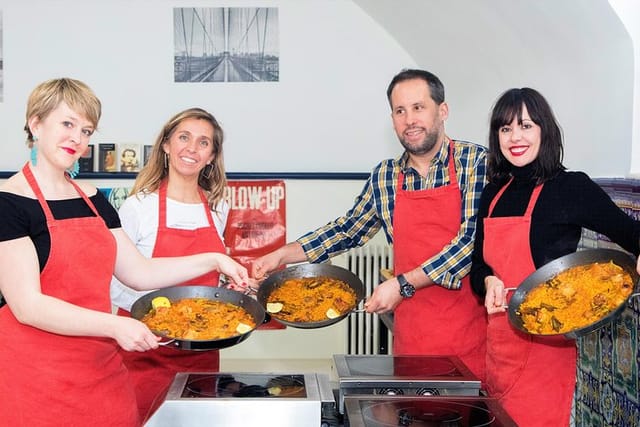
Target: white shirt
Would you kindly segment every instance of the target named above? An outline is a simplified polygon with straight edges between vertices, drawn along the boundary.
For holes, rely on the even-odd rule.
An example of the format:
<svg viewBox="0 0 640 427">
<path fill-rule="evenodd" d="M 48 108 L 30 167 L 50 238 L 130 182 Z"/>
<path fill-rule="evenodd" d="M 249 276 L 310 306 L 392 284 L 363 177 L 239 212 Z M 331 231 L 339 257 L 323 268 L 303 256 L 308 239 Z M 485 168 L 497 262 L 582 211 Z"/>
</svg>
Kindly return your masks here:
<svg viewBox="0 0 640 427">
<path fill-rule="evenodd" d="M 140 193 L 126 199 L 118 211 L 123 229 L 144 256 L 151 258 L 157 237 L 158 223 L 159 198 L 157 193 L 144 194 Z M 202 203 L 192 204 L 183 203 L 167 198 L 167 227 L 171 228 L 191 230 L 208 226 L 208 221 Z M 111 298 L 113 304 L 126 310 L 130 311 L 132 305 L 136 300 L 150 291 L 137 291 L 127 287 L 113 276 L 110 288 Z M 229 211 L 229 205 L 222 199 L 217 206 L 218 212 L 212 211 L 212 217 L 219 235 L 224 244 L 223 235 Z"/>
</svg>

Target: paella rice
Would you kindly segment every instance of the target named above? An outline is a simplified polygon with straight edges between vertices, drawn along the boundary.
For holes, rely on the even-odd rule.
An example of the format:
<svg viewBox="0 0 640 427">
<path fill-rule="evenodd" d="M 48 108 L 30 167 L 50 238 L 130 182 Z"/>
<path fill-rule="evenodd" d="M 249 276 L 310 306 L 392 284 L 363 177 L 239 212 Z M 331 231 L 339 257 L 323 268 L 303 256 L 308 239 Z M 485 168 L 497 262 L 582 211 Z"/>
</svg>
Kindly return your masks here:
<svg viewBox="0 0 640 427">
<path fill-rule="evenodd" d="M 279 319 L 292 322 L 317 322 L 338 317 L 350 311 L 355 307 L 357 300 L 356 292 L 346 283 L 337 279 L 325 277 L 310 277 L 306 278 L 297 278 L 285 280 L 281 285 L 275 288 L 267 298 L 267 310 Z M 273 310 L 269 311 L 269 307 L 278 307 L 277 311 Z"/>
<path fill-rule="evenodd" d="M 227 302 L 217 301 L 204 298 L 186 298 L 171 302 L 170 307 L 160 306 L 153 308 L 141 319 L 150 329 L 170 338 L 190 340 L 209 340 L 229 338 L 252 330 L 256 325 L 252 316 L 243 308 Z"/>
<path fill-rule="evenodd" d="M 530 333 L 544 335 L 564 333 L 587 326 L 601 319 L 623 303 L 633 290 L 633 282 L 630 274 L 613 262 L 594 263 L 570 268 L 560 273 L 551 279 L 533 288 L 526 296 L 516 311 L 521 317 L 525 329 Z"/>
</svg>

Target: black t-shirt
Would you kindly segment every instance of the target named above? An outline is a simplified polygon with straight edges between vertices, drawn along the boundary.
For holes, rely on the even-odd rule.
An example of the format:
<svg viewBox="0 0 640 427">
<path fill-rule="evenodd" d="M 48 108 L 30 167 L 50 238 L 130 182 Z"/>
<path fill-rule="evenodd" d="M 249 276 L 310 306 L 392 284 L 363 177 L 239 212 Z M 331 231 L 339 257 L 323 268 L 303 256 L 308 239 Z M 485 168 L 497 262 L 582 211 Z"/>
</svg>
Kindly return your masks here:
<svg viewBox="0 0 640 427">
<path fill-rule="evenodd" d="M 36 249 L 40 266 L 40 272 L 44 268 L 50 252 L 50 237 L 47 226 L 44 212 L 41 207 L 38 200 L 6 192 L 0 191 L 0 241 L 6 241 L 28 236 L 32 239 Z M 95 216 L 93 212 L 83 199 L 79 197 L 72 199 L 47 201 L 55 219 L 64 219 Z M 100 191 L 89 198 L 104 221 L 109 229 L 122 227 L 117 212 Z"/>
<path fill-rule="evenodd" d="M 640 252 L 640 223 L 629 216 L 615 204 L 604 190 L 584 173 L 562 171 L 555 177 L 545 183 L 532 214 L 529 244 L 535 267 L 539 268 L 552 260 L 576 251 L 583 227 L 604 235 L 628 251 L 636 255 Z M 483 191 L 480 202 L 471 271 L 470 275 L 472 287 L 476 293 L 482 296 L 485 294 L 484 277 L 493 274 L 492 269 L 485 263 L 483 254 L 484 234 L 483 224 L 488 212 L 490 203 L 502 187 L 489 183 Z M 515 177 L 496 204 L 492 217 L 523 216 L 536 183 L 529 178 L 527 167 L 513 170 Z"/>
</svg>

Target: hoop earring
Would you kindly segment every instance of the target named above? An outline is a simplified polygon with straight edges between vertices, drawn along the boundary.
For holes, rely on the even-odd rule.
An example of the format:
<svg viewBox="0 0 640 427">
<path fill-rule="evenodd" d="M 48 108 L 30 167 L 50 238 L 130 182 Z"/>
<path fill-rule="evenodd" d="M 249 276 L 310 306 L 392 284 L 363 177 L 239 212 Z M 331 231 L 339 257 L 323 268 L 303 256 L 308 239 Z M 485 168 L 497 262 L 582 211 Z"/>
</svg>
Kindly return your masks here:
<svg viewBox="0 0 640 427">
<path fill-rule="evenodd" d="M 168 154 L 166 153 L 164 153 L 164 168 L 167 169 L 168 169 Z"/>
<path fill-rule="evenodd" d="M 211 164 L 207 164 L 203 169 L 201 173 L 202 173 L 202 175 L 205 179 L 209 179 L 211 176 L 213 169 L 213 165 Z"/>
</svg>

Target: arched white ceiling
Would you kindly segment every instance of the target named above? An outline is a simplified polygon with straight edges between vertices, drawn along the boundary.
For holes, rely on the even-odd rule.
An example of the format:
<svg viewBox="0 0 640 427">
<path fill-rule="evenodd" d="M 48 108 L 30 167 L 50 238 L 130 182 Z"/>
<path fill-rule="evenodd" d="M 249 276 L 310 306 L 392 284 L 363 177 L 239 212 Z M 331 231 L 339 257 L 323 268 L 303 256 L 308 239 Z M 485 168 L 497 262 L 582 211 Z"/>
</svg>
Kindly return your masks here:
<svg viewBox="0 0 640 427">
<path fill-rule="evenodd" d="M 352 0 L 394 37 L 420 67 L 428 69 L 438 74 L 445 84 L 451 113 L 447 126 L 450 136 L 485 143 L 488 117 L 491 106 L 500 93 L 509 88 L 527 86 L 540 90 L 552 104 L 565 134 L 565 164 L 571 169 L 583 170 L 594 176 L 626 176 L 630 169 L 632 129 L 633 81 L 633 51 L 631 39 L 607 0 L 573 1 L 541 0 L 406 0 L 399 2 L 380 0 Z"/>
</svg>

